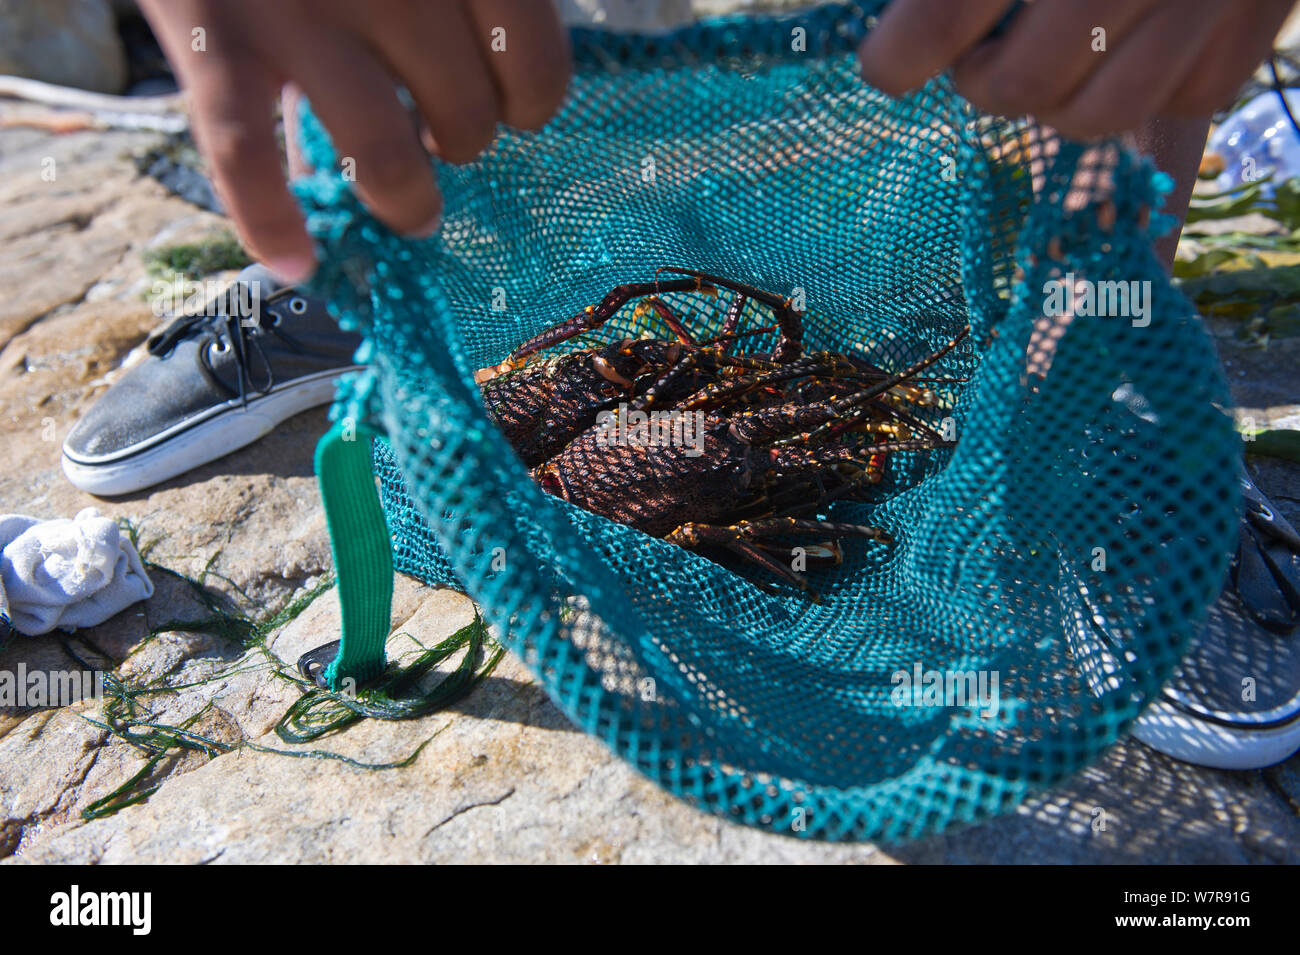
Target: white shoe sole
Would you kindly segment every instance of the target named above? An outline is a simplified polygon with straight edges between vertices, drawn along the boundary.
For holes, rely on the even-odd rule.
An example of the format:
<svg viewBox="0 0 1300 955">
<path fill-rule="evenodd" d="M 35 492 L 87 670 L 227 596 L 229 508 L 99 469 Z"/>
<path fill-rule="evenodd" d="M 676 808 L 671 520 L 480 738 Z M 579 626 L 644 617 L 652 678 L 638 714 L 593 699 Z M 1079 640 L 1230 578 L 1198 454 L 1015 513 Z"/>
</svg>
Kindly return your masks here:
<svg viewBox="0 0 1300 955">
<path fill-rule="evenodd" d="M 1149 706 L 1133 724 L 1132 735 L 1158 751 L 1187 762 L 1216 769 L 1247 770 L 1263 768 L 1283 761 L 1300 750 L 1300 712 L 1296 712 L 1290 720 L 1256 729 L 1246 724 L 1229 725 L 1212 722 L 1193 716 L 1162 699 Z"/>
<path fill-rule="evenodd" d="M 125 450 L 99 460 L 86 460 L 63 452 L 62 464 L 65 475 L 79 489 L 98 496 L 111 496 L 132 493 L 159 484 L 252 443 L 295 414 L 332 402 L 340 375 L 359 370 L 363 366 L 352 366 L 296 380 L 250 399 L 246 409 L 237 398 L 206 410 L 202 415 L 188 420 L 151 439 L 142 448 Z"/>
</svg>

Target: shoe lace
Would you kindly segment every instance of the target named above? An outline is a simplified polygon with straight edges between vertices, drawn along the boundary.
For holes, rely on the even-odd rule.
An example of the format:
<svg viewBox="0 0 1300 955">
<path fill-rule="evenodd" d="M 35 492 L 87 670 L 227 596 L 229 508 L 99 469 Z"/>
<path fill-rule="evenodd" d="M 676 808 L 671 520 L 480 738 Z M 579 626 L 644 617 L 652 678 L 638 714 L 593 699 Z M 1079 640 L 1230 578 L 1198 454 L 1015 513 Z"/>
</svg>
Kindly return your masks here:
<svg viewBox="0 0 1300 955">
<path fill-rule="evenodd" d="M 148 339 L 147 349 L 153 356 L 166 357 L 181 341 L 195 338 L 200 344 L 213 343 L 223 352 L 229 348 L 235 366 L 237 387 L 233 390 L 215 373 L 208 347 L 199 347 L 198 354 L 201 369 L 207 379 L 233 397 L 237 395 L 246 409 L 250 395 L 265 395 L 273 389 L 276 383 L 274 372 L 261 342 L 268 331 L 294 351 L 302 351 L 302 345 L 280 327 L 279 314 L 275 309 L 264 306 L 255 321 L 249 321 L 233 304 L 233 290 L 219 301 L 215 311 L 179 316 Z M 270 315 L 273 321 L 263 322 L 262 315 Z M 258 371 L 260 380 L 253 378 Z"/>
</svg>

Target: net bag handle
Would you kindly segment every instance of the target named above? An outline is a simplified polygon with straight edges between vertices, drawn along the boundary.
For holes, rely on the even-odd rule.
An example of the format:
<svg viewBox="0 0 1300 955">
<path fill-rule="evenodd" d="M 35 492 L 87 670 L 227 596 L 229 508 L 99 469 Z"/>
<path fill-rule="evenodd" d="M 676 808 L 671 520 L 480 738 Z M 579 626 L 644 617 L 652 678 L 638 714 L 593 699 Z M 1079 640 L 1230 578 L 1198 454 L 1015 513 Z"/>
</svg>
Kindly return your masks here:
<svg viewBox="0 0 1300 955">
<path fill-rule="evenodd" d="M 377 487 L 373 467 L 373 443 L 377 433 L 372 428 L 350 416 L 337 421 L 316 445 L 314 465 L 326 516 L 336 574 L 342 622 L 340 639 L 307 652 L 298 660 L 298 671 L 318 685 L 334 691 L 353 689 L 381 675 L 386 667 L 386 650 L 394 585 L 394 567 L 390 534 Z"/>
</svg>

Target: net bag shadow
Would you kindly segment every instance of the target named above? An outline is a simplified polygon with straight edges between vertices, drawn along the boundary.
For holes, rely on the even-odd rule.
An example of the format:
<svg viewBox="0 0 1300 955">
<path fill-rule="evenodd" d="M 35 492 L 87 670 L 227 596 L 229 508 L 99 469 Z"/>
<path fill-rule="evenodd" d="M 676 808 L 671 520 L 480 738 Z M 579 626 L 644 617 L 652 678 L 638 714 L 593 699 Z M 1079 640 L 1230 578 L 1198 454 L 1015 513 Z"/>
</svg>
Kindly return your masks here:
<svg viewBox="0 0 1300 955">
<path fill-rule="evenodd" d="M 1074 144 L 1033 123 L 980 116 L 942 77 L 900 100 L 863 84 L 853 55 L 877 5 L 832 4 L 794 15 L 713 19 L 658 37 L 572 31 L 576 74 L 564 109 L 541 133 L 507 132 L 473 165 L 434 165 L 446 204 L 441 234 L 423 242 L 394 236 L 353 197 L 346 166 L 308 110 L 302 116 L 305 147 L 317 173 L 296 185 L 325 262 L 316 284 L 344 322 L 365 330 L 367 371 L 344 386 L 334 415 L 377 432 L 373 456 L 397 570 L 466 590 L 567 716 L 661 786 L 702 809 L 777 832 L 830 840 L 903 840 L 994 815 L 1081 768 L 1111 744 L 1161 687 L 1218 591 L 1236 535 L 1239 450 L 1211 342 L 1150 251 L 1169 181 L 1117 142 Z M 651 280 L 660 266 L 695 267 L 803 301 L 806 348 L 837 350 L 897 370 L 970 328 L 970 336 L 936 365 L 934 422 L 957 435 L 954 450 L 891 456 L 877 500 L 830 505 L 833 519 L 884 526 L 896 542 L 845 541 L 842 565 L 807 571 L 822 603 L 545 495 L 486 414 L 473 377 L 530 336 L 582 310 L 621 283 Z M 670 302 L 698 328 L 715 328 L 726 302 L 684 292 Z M 573 347 L 648 332 L 644 315 L 630 308 Z"/>
</svg>

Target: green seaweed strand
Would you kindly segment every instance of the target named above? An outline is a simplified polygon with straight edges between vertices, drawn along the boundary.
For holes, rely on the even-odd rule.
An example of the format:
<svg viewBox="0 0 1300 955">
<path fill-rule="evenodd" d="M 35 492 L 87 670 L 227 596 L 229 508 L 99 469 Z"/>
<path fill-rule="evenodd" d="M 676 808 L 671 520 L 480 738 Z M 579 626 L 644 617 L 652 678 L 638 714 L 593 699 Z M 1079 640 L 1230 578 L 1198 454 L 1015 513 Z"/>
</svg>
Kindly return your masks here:
<svg viewBox="0 0 1300 955">
<path fill-rule="evenodd" d="M 310 741 L 365 718 L 407 719 L 425 715 L 464 696 L 497 665 L 505 650 L 492 641 L 479 614 L 473 622 L 437 645 L 422 652 L 409 667 L 392 667 L 379 685 L 354 697 L 312 689 L 293 705 L 276 727 L 280 738 L 291 743 Z M 146 763 L 126 781 L 82 809 L 81 816 L 86 821 L 105 818 L 129 806 L 145 802 L 163 785 L 157 774 L 164 759 L 194 752 L 212 758 L 242 749 L 299 759 L 330 760 L 369 772 L 409 767 L 444 727 L 430 735 L 403 759 L 370 764 L 329 750 L 285 750 L 244 740 L 225 742 L 193 731 L 192 727 L 214 706 L 209 703 L 177 725 L 156 722 L 145 700 L 150 696 L 175 693 L 252 669 L 265 668 L 266 663 L 220 672 L 206 679 L 183 683 L 165 683 L 166 675 L 136 686 L 111 673 L 105 675 L 102 720 L 83 714 L 82 718 L 143 753 Z M 173 620 L 151 627 L 143 643 L 171 630 L 208 633 L 269 657 L 265 639 L 296 617 L 335 583 L 327 578 L 260 621 L 228 608 L 202 583 L 211 573 L 211 560 L 199 581 L 146 559 L 150 571 L 165 574 L 186 583 L 211 616 L 194 620 Z M 419 684 L 437 665 L 462 649 L 466 653 L 455 670 L 425 693 L 415 692 Z M 64 650 L 83 668 L 98 670 L 65 640 Z M 311 686 L 272 663 L 275 673 L 301 686 Z M 134 526 L 123 527 L 142 554 Z"/>
<path fill-rule="evenodd" d="M 313 688 L 293 704 L 275 727 L 277 735 L 287 743 L 307 743 L 368 717 L 389 720 L 416 718 L 444 707 L 465 696 L 495 668 L 505 651 L 491 639 L 481 616 L 476 613 L 472 622 L 441 642 L 423 652 L 407 668 L 392 670 L 373 686 L 352 693 Z M 414 692 L 423 678 L 441 662 L 462 649 L 465 653 L 456 669 L 426 692 Z"/>
</svg>

